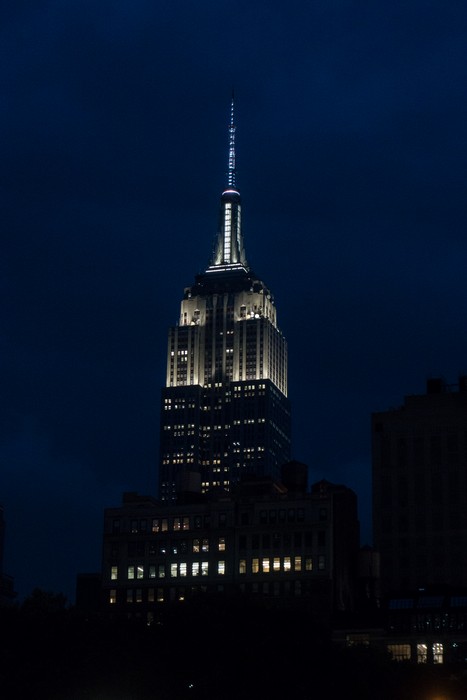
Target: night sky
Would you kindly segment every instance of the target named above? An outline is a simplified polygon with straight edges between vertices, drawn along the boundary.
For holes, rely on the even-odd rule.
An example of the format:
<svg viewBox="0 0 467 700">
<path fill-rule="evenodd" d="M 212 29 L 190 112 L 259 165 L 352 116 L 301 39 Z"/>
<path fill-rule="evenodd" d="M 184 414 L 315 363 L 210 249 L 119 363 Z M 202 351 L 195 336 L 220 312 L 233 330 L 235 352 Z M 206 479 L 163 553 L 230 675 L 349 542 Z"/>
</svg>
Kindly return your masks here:
<svg viewBox="0 0 467 700">
<path fill-rule="evenodd" d="M 289 343 L 289 393 L 293 409 L 293 457 L 310 466 L 310 482 L 323 478 L 352 487 L 358 494 L 363 544 L 370 543 L 370 413 L 402 404 L 405 394 L 423 393 L 428 376 L 444 376 L 450 384 L 467 371 L 466 196 L 467 166 L 467 6 L 466 2 L 313 0 L 200 1 L 88 0 L 13 2 L 0 9 L 1 83 L 0 144 L 2 253 L 0 502 L 7 522 L 4 570 L 14 577 L 20 600 L 38 586 L 74 599 L 76 573 L 99 571 L 104 507 L 120 505 L 124 490 L 156 495 L 160 390 L 165 380 L 167 329 L 177 321 L 183 290 L 209 262 L 227 164 L 229 105 L 233 88 L 236 102 L 237 183 L 242 196 L 245 243 L 249 263 L 275 294 L 279 325 Z"/>
</svg>

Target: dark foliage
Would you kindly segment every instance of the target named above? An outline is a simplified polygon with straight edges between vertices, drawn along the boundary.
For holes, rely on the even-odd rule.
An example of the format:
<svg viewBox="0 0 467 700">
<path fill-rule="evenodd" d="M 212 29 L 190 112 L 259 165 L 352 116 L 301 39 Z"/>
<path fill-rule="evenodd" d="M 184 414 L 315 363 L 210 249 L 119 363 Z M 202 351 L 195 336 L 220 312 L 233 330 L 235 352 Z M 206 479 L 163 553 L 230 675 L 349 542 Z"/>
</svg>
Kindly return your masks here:
<svg viewBox="0 0 467 700">
<path fill-rule="evenodd" d="M 414 666 L 394 662 L 377 650 L 366 648 L 343 649 L 335 646 L 313 618 L 303 614 L 277 611 L 231 602 L 228 606 L 220 601 L 199 602 L 169 610 L 153 625 L 127 621 L 112 622 L 100 619 L 88 619 L 38 593 L 31 602 L 21 608 L 0 610 L 3 652 L 0 658 L 0 689 L 2 697 L 33 697 L 37 700 L 213 700 L 311 698 L 324 691 L 326 697 L 365 700 L 425 700 L 436 696 L 457 700 L 467 697 L 467 684 L 461 673 L 454 674 L 452 669 Z"/>
</svg>

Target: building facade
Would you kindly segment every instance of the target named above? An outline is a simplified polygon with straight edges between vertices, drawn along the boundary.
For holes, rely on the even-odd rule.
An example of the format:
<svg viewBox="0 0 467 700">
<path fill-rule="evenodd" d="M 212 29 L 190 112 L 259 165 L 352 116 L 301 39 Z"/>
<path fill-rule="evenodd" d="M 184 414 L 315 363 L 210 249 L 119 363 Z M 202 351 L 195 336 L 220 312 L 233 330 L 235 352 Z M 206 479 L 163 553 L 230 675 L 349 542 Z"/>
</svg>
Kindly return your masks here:
<svg viewBox="0 0 467 700">
<path fill-rule="evenodd" d="M 426 394 L 406 397 L 402 407 L 372 414 L 373 527 L 374 545 L 380 554 L 381 583 L 384 594 L 442 585 L 467 587 L 467 377 L 461 376 L 457 385 L 448 385 L 441 379 L 428 379 Z"/>
<path fill-rule="evenodd" d="M 5 529 L 6 525 L 5 523 L 3 506 L 0 505 L 0 606 L 10 604 L 16 597 L 16 593 L 14 589 L 14 578 L 5 573 L 3 568 L 4 554 Z"/>
<path fill-rule="evenodd" d="M 202 492 L 217 488 L 227 491 L 244 476 L 249 474 L 269 476 L 279 480 L 281 465 L 290 460 L 290 407 L 287 395 L 287 344 L 278 326 L 274 299 L 269 289 L 254 273 L 247 263 L 243 241 L 240 194 L 236 186 L 234 113 L 232 99 L 229 130 L 228 182 L 221 196 L 218 232 L 211 261 L 205 272 L 196 276 L 194 284 L 185 289 L 178 324 L 168 331 L 166 385 L 162 391 L 160 444 L 159 495 L 162 500 L 174 501 L 190 481 L 198 481 Z"/>
<path fill-rule="evenodd" d="M 279 483 L 267 477 L 253 477 L 235 485 L 229 493 L 223 491 L 186 495 L 175 503 L 126 493 L 121 507 L 105 509 L 102 579 L 105 610 L 112 616 L 136 617 L 150 623 L 168 606 L 199 596 L 248 599 L 272 606 L 300 608 L 328 620 L 333 611 L 351 610 L 354 604 L 356 564 L 359 542 L 359 530 L 356 493 L 345 487 L 321 481 L 308 490 L 306 483 L 307 465 L 291 462 L 283 467 L 283 480 Z"/>
</svg>

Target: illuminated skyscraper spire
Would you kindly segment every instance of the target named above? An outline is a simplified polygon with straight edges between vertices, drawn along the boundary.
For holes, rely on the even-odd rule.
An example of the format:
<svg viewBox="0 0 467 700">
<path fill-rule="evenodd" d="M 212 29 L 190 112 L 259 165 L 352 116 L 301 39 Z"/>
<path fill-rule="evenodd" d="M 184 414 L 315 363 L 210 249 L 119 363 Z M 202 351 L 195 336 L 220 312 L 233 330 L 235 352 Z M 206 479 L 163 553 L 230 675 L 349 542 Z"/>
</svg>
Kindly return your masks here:
<svg viewBox="0 0 467 700">
<path fill-rule="evenodd" d="M 290 410 L 287 394 L 287 344 L 277 324 L 276 306 L 270 290 L 247 264 L 241 231 L 241 204 L 236 182 L 236 165 L 234 103 L 232 95 L 228 125 L 229 146 L 225 188 L 221 194 L 219 224 L 211 263 L 205 271 L 196 275 L 194 283 L 184 289 L 178 324 L 169 329 L 166 381 L 162 394 L 159 485 L 162 500 L 175 500 L 191 483 L 204 492 L 221 489 L 227 491 L 247 474 L 279 478 L 280 466 L 290 460 Z"/>
<path fill-rule="evenodd" d="M 230 112 L 229 133 L 229 145 L 227 187 L 223 192 L 221 198 L 221 205 L 218 230 L 212 260 L 207 272 L 225 271 L 240 268 L 248 271 L 248 265 L 245 254 L 241 226 L 241 205 L 240 194 L 236 186 L 236 163 L 235 140 L 234 109 L 234 97 L 232 93 Z"/>
<path fill-rule="evenodd" d="M 231 107 L 230 115 L 229 136 L 229 150 L 228 173 L 228 186 L 235 189 L 236 183 L 235 155 L 235 136 L 234 113 L 234 95 L 232 92 Z"/>
</svg>

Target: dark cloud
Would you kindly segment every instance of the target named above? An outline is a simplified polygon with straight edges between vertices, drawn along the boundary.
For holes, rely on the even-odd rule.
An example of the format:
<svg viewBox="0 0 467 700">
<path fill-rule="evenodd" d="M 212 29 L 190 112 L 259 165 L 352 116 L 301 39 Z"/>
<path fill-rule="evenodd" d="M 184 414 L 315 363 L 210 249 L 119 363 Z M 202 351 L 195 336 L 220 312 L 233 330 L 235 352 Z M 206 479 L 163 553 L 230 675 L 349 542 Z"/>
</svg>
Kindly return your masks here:
<svg viewBox="0 0 467 700">
<path fill-rule="evenodd" d="M 353 486 L 359 495 L 364 539 L 370 541 L 370 412 L 401 403 L 404 394 L 422 392 L 428 375 L 441 373 L 452 383 L 466 369 L 466 135 L 467 9 L 462 2 L 381 2 L 366 6 L 352 1 L 195 3 L 182 2 L 49 2 L 15 3 L 1 10 L 0 39 L 3 48 L 0 167 L 3 242 L 1 260 L 2 322 L 0 332 L 2 378 L 0 499 L 7 512 L 6 570 L 14 576 L 21 596 L 37 585 L 73 595 L 76 572 L 98 570 L 103 507 L 118 504 L 123 490 L 156 491 L 160 386 L 164 383 L 167 327 L 177 320 L 182 290 L 208 262 L 226 166 L 228 106 L 232 87 L 236 92 L 238 180 L 243 200 L 248 261 L 276 295 L 279 322 L 289 342 L 295 457 L 309 463 L 311 478 L 324 477 Z"/>
</svg>

